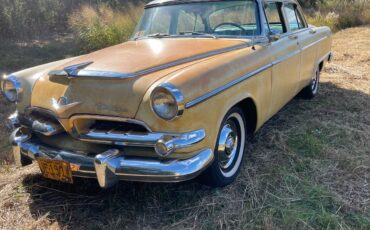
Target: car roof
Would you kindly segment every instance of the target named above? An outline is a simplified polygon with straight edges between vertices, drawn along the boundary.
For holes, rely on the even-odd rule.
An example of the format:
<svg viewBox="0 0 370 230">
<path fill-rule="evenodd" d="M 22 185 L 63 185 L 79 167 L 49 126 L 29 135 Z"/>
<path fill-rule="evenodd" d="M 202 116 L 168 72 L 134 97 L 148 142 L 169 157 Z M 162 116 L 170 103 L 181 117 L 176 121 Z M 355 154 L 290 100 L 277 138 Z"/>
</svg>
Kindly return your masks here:
<svg viewBox="0 0 370 230">
<path fill-rule="evenodd" d="M 238 1 L 236 0 L 156 0 L 149 2 L 145 7 L 145 8 L 149 8 L 157 6 L 166 5 L 171 5 L 187 3 L 200 2 L 208 2 L 225 1 Z M 292 2 L 297 3 L 297 1 L 295 0 L 265 0 L 268 1 L 287 2 Z M 260 0 L 262 1 L 264 0 Z"/>
<path fill-rule="evenodd" d="M 163 5 L 172 5 L 185 3 L 202 2 L 208 2 L 225 1 L 237 1 L 235 0 L 155 0 L 150 2 L 144 7 L 147 8 Z"/>
</svg>

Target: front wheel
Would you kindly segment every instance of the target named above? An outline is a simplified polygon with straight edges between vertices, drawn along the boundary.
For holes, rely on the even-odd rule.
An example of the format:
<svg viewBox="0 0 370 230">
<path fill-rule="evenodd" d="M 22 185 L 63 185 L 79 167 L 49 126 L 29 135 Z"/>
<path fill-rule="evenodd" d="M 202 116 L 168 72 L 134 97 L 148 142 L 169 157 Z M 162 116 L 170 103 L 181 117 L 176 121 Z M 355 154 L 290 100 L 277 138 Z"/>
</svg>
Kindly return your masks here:
<svg viewBox="0 0 370 230">
<path fill-rule="evenodd" d="M 223 121 L 220 128 L 217 144 L 214 152 L 215 158 L 211 166 L 202 174 L 201 178 L 203 183 L 213 187 L 223 187 L 228 185 L 234 181 L 239 172 L 243 157 L 246 144 L 247 130 L 244 114 L 242 110 L 238 107 L 235 107 L 228 112 Z"/>
<path fill-rule="evenodd" d="M 320 75 L 320 71 L 318 67 L 317 69 L 311 80 L 311 81 L 310 85 L 305 88 L 300 92 L 300 96 L 304 99 L 313 99 L 317 94 L 319 89 Z"/>
</svg>

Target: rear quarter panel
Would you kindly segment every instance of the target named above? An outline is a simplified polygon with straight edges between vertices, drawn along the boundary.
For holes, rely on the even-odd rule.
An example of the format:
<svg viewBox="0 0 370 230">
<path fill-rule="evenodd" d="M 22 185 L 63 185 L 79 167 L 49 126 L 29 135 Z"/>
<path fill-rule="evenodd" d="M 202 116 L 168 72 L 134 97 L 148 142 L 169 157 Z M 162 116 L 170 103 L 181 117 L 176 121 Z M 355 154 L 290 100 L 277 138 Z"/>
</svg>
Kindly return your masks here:
<svg viewBox="0 0 370 230">
<path fill-rule="evenodd" d="M 320 63 L 318 62 L 322 61 L 323 58 L 329 56 L 327 55 L 331 52 L 332 42 L 332 33 L 329 27 L 323 26 L 325 27 L 320 27 L 316 29 L 318 34 L 321 36 L 319 37 L 326 37 L 326 39 L 325 39 L 319 43 L 317 57 L 317 61 L 319 65 Z"/>
</svg>

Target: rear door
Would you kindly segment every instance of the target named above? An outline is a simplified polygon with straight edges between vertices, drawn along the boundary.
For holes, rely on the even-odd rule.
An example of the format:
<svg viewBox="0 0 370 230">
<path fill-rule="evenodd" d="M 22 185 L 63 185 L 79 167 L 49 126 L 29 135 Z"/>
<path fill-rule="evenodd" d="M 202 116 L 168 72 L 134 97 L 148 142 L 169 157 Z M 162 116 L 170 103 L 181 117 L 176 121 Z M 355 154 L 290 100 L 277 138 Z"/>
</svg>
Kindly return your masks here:
<svg viewBox="0 0 370 230">
<path fill-rule="evenodd" d="M 272 98 L 270 112 L 271 116 L 278 111 L 295 96 L 300 76 L 300 51 L 298 35 L 292 32 L 286 21 L 284 16 L 285 14 L 283 9 L 284 5 L 282 2 L 268 1 L 265 5 L 265 11 L 269 29 L 271 33 L 281 35 L 280 39 L 271 43 L 271 52 L 273 68 L 272 69 Z"/>
</svg>

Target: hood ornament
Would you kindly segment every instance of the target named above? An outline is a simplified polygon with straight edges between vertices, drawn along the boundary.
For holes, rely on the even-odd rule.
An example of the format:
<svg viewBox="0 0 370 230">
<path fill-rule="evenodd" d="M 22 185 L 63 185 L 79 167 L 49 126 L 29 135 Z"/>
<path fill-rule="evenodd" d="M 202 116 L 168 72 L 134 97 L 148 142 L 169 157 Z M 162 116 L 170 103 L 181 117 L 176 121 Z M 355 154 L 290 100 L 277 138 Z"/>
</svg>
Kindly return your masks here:
<svg viewBox="0 0 370 230">
<path fill-rule="evenodd" d="M 61 70 L 56 70 L 52 71 L 49 73 L 49 77 L 50 81 L 66 85 L 68 85 L 71 77 L 72 78 L 78 76 L 79 72 L 85 68 L 93 63 L 92 61 L 88 62 L 85 62 L 69 66 L 63 68 L 65 69 Z"/>
<path fill-rule="evenodd" d="M 70 102 L 70 101 L 67 96 L 62 96 L 57 100 L 54 98 L 52 98 L 52 109 L 58 116 L 62 117 L 69 113 L 69 111 L 82 104 L 81 102 Z"/>
<path fill-rule="evenodd" d="M 68 77 L 73 77 L 79 74 L 78 73 L 78 72 L 88 66 L 92 64 L 93 63 L 91 60 L 90 62 L 86 62 L 82 63 L 69 66 L 64 68 L 64 69 L 62 70 L 66 72 Z"/>
</svg>

